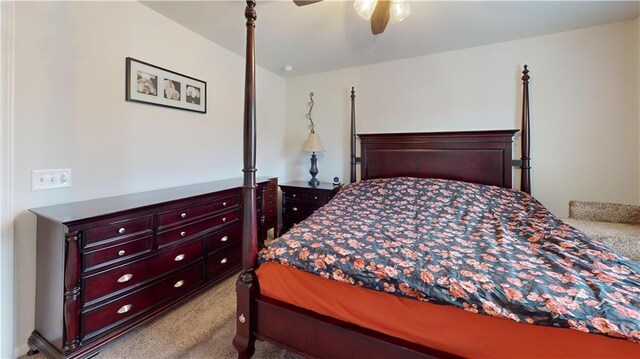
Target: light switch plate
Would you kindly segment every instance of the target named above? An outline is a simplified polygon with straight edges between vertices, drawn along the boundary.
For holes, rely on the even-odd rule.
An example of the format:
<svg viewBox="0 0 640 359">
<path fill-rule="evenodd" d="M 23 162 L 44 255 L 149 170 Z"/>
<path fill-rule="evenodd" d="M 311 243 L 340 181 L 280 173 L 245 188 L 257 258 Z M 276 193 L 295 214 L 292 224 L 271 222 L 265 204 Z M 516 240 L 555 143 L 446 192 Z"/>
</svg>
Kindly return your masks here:
<svg viewBox="0 0 640 359">
<path fill-rule="evenodd" d="M 72 182 L 71 179 L 71 169 L 54 169 L 52 170 L 32 170 L 32 191 L 44 190 L 62 188 L 71 187 Z"/>
</svg>

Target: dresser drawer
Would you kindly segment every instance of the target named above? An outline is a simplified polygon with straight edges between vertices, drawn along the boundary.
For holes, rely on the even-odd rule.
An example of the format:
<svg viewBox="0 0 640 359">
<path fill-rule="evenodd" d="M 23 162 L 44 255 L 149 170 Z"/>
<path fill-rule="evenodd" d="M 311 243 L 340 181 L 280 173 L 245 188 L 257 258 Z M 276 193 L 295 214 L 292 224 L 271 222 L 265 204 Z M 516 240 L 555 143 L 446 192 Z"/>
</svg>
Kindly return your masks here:
<svg viewBox="0 0 640 359">
<path fill-rule="evenodd" d="M 96 335 L 118 324 L 131 319 L 141 314 L 164 301 L 187 293 L 204 282 L 204 261 L 199 264 L 178 272 L 159 282 L 136 291 L 116 300 L 99 307 L 86 312 L 81 315 L 82 332 L 85 339 Z"/>
<path fill-rule="evenodd" d="M 325 204 L 329 201 L 329 197 L 327 194 L 311 193 L 305 193 L 305 201 L 307 201 L 321 204 Z"/>
<path fill-rule="evenodd" d="M 208 257 L 207 262 L 207 279 L 211 279 L 217 277 L 227 274 L 230 270 L 238 268 L 241 264 L 242 246 L 239 244 L 231 247 L 217 254 Z"/>
<path fill-rule="evenodd" d="M 158 234 L 158 244 L 160 247 L 194 236 L 199 235 L 206 231 L 213 229 L 220 226 L 236 222 L 239 217 L 239 210 L 236 209 L 231 211 L 226 212 L 186 225 L 178 227 L 174 229 L 162 232 Z"/>
<path fill-rule="evenodd" d="M 287 201 L 285 207 L 284 214 L 294 216 L 302 216 L 306 217 L 312 214 L 314 211 L 322 206 L 322 204 L 302 202 L 303 201 Z"/>
<path fill-rule="evenodd" d="M 237 207 L 239 204 L 239 195 L 237 194 L 213 201 L 199 204 L 183 208 L 162 213 L 159 214 L 159 228 L 170 226 L 176 224 L 184 223 L 190 220 L 202 217 L 207 216 L 221 210 Z"/>
<path fill-rule="evenodd" d="M 84 270 L 91 270 L 106 264 L 110 264 L 129 259 L 142 254 L 150 252 L 152 248 L 152 236 L 147 236 L 127 242 L 118 242 L 118 244 L 85 253 L 82 261 Z"/>
<path fill-rule="evenodd" d="M 240 244 L 242 239 L 242 233 L 240 224 L 235 224 L 237 225 L 230 226 L 210 234 L 206 238 L 206 247 L 207 253 L 211 253 L 233 244 Z"/>
<path fill-rule="evenodd" d="M 152 215 L 147 215 L 147 216 L 111 223 L 86 230 L 84 241 L 86 246 L 107 240 L 118 239 L 124 241 L 130 238 L 134 235 L 139 235 L 146 232 L 150 234 L 152 233 Z"/>
<path fill-rule="evenodd" d="M 173 249 L 169 251 L 165 251 L 151 257 L 105 271 L 94 275 L 86 276 L 83 280 L 84 303 L 89 303 L 106 296 L 111 296 L 140 283 L 147 281 L 168 272 L 181 268 L 202 258 L 202 241 L 198 240 L 193 242 Z"/>
<path fill-rule="evenodd" d="M 300 200 L 304 200 L 305 192 L 304 190 L 292 189 L 287 188 L 283 193 L 284 197 L 287 199 Z"/>
<path fill-rule="evenodd" d="M 273 216 L 277 215 L 277 202 L 275 198 L 267 198 L 264 203 L 265 207 L 265 215 L 268 216 Z"/>
</svg>

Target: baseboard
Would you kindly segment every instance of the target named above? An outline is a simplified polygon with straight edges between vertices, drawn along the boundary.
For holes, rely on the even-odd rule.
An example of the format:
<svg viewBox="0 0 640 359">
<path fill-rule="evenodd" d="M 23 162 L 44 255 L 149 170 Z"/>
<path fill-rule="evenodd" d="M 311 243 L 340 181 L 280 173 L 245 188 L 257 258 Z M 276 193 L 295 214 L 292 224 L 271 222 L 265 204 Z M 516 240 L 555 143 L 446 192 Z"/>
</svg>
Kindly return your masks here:
<svg viewBox="0 0 640 359">
<path fill-rule="evenodd" d="M 14 358 L 18 358 L 27 354 L 29 350 L 29 348 L 27 344 L 25 343 L 26 344 L 14 348 Z"/>
</svg>

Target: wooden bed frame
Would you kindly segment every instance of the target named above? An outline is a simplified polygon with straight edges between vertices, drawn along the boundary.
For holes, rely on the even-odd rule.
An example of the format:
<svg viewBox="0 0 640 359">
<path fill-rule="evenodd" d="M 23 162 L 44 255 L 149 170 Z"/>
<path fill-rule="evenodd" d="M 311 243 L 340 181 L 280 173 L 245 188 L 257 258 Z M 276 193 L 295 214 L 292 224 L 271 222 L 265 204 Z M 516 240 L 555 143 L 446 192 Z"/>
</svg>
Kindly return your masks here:
<svg viewBox="0 0 640 359">
<path fill-rule="evenodd" d="M 237 330 L 233 343 L 241 359 L 253 356 L 255 339 L 264 340 L 305 356 L 323 358 L 339 357 L 394 358 L 447 358 L 455 355 L 412 343 L 313 312 L 261 295 L 255 270 L 257 262 L 256 201 L 256 111 L 255 44 L 256 0 L 247 0 L 245 14 L 247 31 L 244 118 L 244 174 L 243 199 L 245 204 L 243 215 L 242 269 L 236 285 L 237 295 Z M 517 130 L 397 134 L 371 134 L 361 135 L 361 179 L 408 175 L 413 176 L 452 179 L 494 185 L 511 188 L 511 165 L 518 165 L 522 171 L 520 189 L 530 194 L 530 187 L 528 71 L 525 65 L 523 74 L 522 143 L 522 159 L 516 162 L 511 159 L 512 139 Z M 356 174 L 355 92 L 352 88 L 351 97 L 351 181 L 355 182 Z"/>
</svg>

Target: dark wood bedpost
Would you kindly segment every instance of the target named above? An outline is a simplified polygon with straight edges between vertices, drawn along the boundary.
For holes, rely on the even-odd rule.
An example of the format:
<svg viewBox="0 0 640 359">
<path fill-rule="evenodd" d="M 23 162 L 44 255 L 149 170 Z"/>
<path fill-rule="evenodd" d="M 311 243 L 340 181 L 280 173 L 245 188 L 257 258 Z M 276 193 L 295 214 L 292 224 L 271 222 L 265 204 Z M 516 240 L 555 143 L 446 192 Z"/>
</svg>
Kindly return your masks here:
<svg viewBox="0 0 640 359">
<path fill-rule="evenodd" d="M 255 22 L 257 18 L 255 8 L 256 0 L 247 0 L 245 13 L 247 33 L 246 44 L 245 91 L 244 104 L 244 156 L 243 209 L 242 270 L 236 283 L 237 299 L 237 313 L 236 320 L 237 330 L 233 343 L 238 352 L 238 358 L 249 358 L 253 355 L 255 348 L 255 337 L 253 333 L 255 324 L 253 300 L 257 292 L 257 280 L 254 270 L 257 259 L 256 172 L 256 92 L 255 69 Z"/>
<path fill-rule="evenodd" d="M 351 93 L 351 132 L 350 136 L 351 142 L 351 149 L 350 172 L 350 182 L 352 183 L 356 182 L 356 134 L 355 111 L 355 90 L 352 86 Z"/>
<path fill-rule="evenodd" d="M 524 64 L 524 70 L 522 71 L 523 91 L 522 114 L 522 128 L 521 151 L 522 155 L 521 170 L 521 179 L 520 190 L 531 195 L 530 164 L 530 126 L 529 103 L 529 93 L 528 89 L 529 85 L 529 74 L 528 66 Z"/>
</svg>

